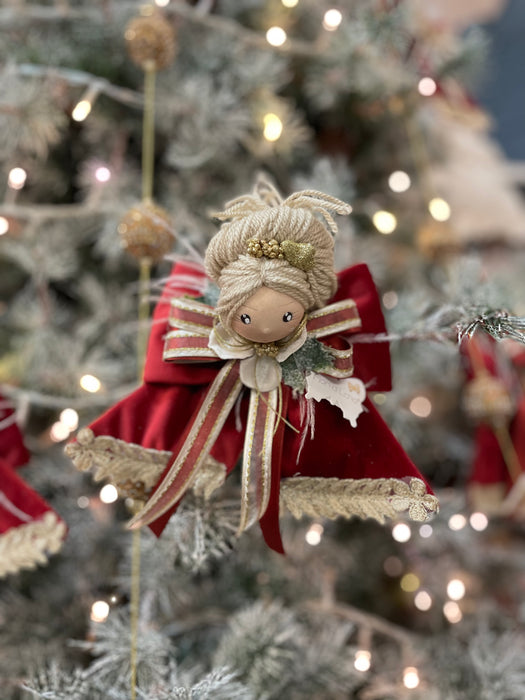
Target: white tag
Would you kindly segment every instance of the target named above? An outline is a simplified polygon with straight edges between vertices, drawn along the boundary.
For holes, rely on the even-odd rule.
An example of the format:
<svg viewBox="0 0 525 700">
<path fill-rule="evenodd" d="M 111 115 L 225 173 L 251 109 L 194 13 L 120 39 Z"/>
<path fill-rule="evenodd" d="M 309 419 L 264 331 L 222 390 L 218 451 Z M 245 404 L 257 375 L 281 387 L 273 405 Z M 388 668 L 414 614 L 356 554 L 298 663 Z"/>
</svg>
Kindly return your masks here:
<svg viewBox="0 0 525 700">
<path fill-rule="evenodd" d="M 350 422 L 351 426 L 355 428 L 357 425 L 357 419 L 364 409 L 362 404 L 366 396 L 366 391 L 365 386 L 362 381 L 356 378 L 342 379 L 333 379 L 317 373 L 308 373 L 306 377 L 306 386 L 307 388 L 306 399 L 312 398 L 318 401 L 325 399 L 342 410 L 344 418 Z"/>
</svg>

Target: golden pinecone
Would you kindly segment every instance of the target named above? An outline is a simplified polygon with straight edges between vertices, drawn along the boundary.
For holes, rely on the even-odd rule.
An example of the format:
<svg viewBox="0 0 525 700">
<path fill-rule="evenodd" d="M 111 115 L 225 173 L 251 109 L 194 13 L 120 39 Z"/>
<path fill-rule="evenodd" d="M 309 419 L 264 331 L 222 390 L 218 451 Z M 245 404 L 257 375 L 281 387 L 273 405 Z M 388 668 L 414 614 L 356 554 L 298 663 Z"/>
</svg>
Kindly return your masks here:
<svg viewBox="0 0 525 700">
<path fill-rule="evenodd" d="M 503 420 L 509 420 L 512 416 L 515 409 L 514 404 L 505 384 L 498 378 L 487 373 L 476 376 L 467 386 L 465 390 L 464 401 L 464 405 L 466 412 L 473 421 L 492 422 L 497 422 Z"/>
<path fill-rule="evenodd" d="M 132 61 L 143 69 L 150 65 L 158 70 L 168 67 L 174 60 L 176 48 L 175 41 L 175 30 L 171 23 L 158 12 L 149 7 L 151 13 L 132 18 L 126 27 L 124 35 L 128 52 Z"/>
<path fill-rule="evenodd" d="M 148 258 L 155 262 L 161 260 L 171 249 L 175 240 L 175 235 L 167 212 L 161 207 L 149 202 L 142 202 L 128 210 L 117 227 L 123 247 L 136 259 Z"/>
</svg>

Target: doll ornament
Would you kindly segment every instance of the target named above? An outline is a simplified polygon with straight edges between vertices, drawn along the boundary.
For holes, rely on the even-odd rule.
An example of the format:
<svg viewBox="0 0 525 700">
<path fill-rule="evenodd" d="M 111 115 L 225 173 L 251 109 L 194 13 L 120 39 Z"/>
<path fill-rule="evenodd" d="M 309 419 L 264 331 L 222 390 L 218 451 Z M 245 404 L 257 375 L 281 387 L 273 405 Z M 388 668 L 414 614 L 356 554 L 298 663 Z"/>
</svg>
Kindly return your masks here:
<svg viewBox="0 0 525 700">
<path fill-rule="evenodd" d="M 386 331 L 377 292 L 365 264 L 334 273 L 334 236 L 338 230 L 331 213 L 348 214 L 351 208 L 336 198 L 311 190 L 295 193 L 283 201 L 272 185 L 260 180 L 253 193 L 234 200 L 217 217 L 223 224 L 208 246 L 205 257 L 206 274 L 220 289 L 215 308 L 201 296 L 207 281 L 203 271 L 190 263 L 176 263 L 155 312 L 142 386 L 81 432 L 67 450 L 80 469 L 96 468 L 96 479 L 109 478 L 127 495 L 125 484 L 141 487 L 144 498 L 129 525 L 133 528 L 148 525 L 158 535 L 189 488 L 208 496 L 241 460 L 240 533 L 258 521 L 268 546 L 283 552 L 279 528 L 279 509 L 288 508 L 297 518 L 304 514 L 317 517 L 358 516 L 383 520 L 407 510 L 412 520 L 427 520 L 438 508 L 437 500 L 366 396 L 365 385 L 382 392 L 391 389 L 389 348 L 387 343 L 352 342 L 352 334 L 376 334 Z"/>
</svg>

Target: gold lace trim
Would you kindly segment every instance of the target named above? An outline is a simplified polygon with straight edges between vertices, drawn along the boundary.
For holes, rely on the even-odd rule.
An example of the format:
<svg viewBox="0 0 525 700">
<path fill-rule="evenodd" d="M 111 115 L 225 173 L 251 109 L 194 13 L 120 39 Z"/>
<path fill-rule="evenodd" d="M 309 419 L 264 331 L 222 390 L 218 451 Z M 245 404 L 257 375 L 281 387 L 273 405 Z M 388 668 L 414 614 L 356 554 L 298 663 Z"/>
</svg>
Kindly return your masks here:
<svg viewBox="0 0 525 700">
<path fill-rule="evenodd" d="M 22 569 L 32 569 L 41 564 L 46 564 L 48 560 L 47 554 L 54 554 L 59 551 L 66 533 L 66 526 L 55 513 L 48 511 L 42 518 L 10 529 L 0 536 L 0 578 L 16 573 Z"/>
<path fill-rule="evenodd" d="M 158 481 L 172 454 L 171 452 L 151 449 L 110 436 L 95 436 L 91 428 L 84 428 L 79 431 L 76 442 L 66 446 L 65 451 L 79 470 L 84 471 L 95 469 L 94 480 L 99 481 L 105 479 L 116 485 L 124 496 L 135 487 L 135 492 L 128 494 L 136 500 L 146 500 L 149 493 Z M 195 475 L 191 485 L 195 493 L 208 499 L 214 490 L 223 484 L 226 476 L 226 466 L 209 455 L 205 462 Z"/>
<path fill-rule="evenodd" d="M 437 498 L 427 492 L 424 482 L 417 478 L 412 478 L 407 482 L 393 478 L 371 479 L 347 479 L 312 477 L 295 477 L 282 480 L 280 495 L 281 505 L 288 509 L 294 517 L 299 518 L 303 515 L 333 519 L 339 516 L 348 517 L 372 518 L 383 524 L 386 518 L 394 518 L 407 510 L 410 519 L 422 523 L 440 510 Z"/>
</svg>

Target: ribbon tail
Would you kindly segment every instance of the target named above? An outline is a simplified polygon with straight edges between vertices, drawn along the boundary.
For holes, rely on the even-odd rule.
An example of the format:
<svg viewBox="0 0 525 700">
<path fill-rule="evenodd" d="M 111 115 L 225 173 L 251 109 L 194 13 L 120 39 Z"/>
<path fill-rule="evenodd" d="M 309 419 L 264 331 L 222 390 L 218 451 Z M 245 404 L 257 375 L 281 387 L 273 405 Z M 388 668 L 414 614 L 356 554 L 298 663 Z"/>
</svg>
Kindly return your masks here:
<svg viewBox="0 0 525 700">
<path fill-rule="evenodd" d="M 166 475 L 142 510 L 133 517 L 126 526 L 130 529 L 136 529 L 149 524 L 161 516 L 179 501 L 191 484 L 198 470 L 202 466 L 221 430 L 243 387 L 239 377 L 239 361 L 230 361 L 224 365 L 212 384 L 203 402 L 190 431 L 178 455 Z"/>
<path fill-rule="evenodd" d="M 276 388 L 268 392 L 262 393 L 255 390 L 251 391 L 247 426 L 244 447 L 242 471 L 241 500 L 241 515 L 237 534 L 239 535 L 263 516 L 267 509 L 270 497 L 271 484 L 272 446 L 279 394 Z"/>
</svg>

